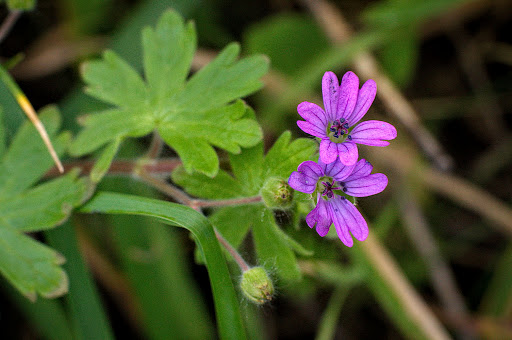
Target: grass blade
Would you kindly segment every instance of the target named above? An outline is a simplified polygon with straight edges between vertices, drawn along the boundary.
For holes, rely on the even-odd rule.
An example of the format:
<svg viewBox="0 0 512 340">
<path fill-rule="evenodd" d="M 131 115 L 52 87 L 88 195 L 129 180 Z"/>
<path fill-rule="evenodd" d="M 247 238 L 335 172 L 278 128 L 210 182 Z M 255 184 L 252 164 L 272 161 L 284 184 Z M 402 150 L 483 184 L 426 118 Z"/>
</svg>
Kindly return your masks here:
<svg viewBox="0 0 512 340">
<path fill-rule="evenodd" d="M 183 227 L 192 232 L 196 238 L 199 246 L 203 252 L 211 282 L 220 337 L 224 339 L 245 339 L 246 337 L 239 308 L 239 303 L 225 261 L 211 225 L 205 217 L 191 208 L 181 205 L 157 200 L 122 194 L 106 192 L 100 192 L 80 210 L 84 212 L 98 212 L 114 214 L 124 214 L 150 216 L 158 219 L 167 224 Z"/>
</svg>

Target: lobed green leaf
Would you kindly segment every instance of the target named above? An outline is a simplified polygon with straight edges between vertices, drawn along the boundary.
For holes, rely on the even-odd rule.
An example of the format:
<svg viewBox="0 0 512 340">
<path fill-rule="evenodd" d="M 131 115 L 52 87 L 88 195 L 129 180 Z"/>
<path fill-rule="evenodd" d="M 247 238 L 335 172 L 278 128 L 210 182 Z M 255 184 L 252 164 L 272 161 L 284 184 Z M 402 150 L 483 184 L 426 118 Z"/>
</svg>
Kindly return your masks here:
<svg viewBox="0 0 512 340">
<path fill-rule="evenodd" d="M 152 131 L 154 123 L 151 117 L 141 116 L 140 111 L 113 109 L 98 113 L 90 114 L 83 119 L 86 128 L 80 132 L 71 145 L 69 151 L 72 155 L 79 156 L 89 153 L 95 150 L 111 141 L 129 136 L 137 137 L 146 135 Z"/>
<path fill-rule="evenodd" d="M 253 119 L 241 118 L 247 110 L 246 105 L 240 100 L 231 105 L 212 109 L 208 111 L 179 116 L 160 125 L 158 130 L 164 141 L 176 150 L 182 159 L 185 169 L 189 172 L 195 169 L 213 177 L 218 169 L 218 159 L 213 149 L 209 144 L 217 146 L 233 153 L 241 153 L 240 146 L 250 147 L 261 141 L 262 133 L 260 126 Z"/>
<path fill-rule="evenodd" d="M 86 190 L 85 180 L 77 179 L 78 172 L 74 171 L 65 175 L 46 183 L 40 185 L 34 188 L 0 201 L 0 228 L 5 227 L 9 227 L 23 232 L 27 232 L 43 230 L 54 227 L 68 217 L 73 207 L 79 205 L 83 200 Z"/>
<path fill-rule="evenodd" d="M 144 82 L 140 76 L 135 70 L 113 51 L 105 51 L 101 60 L 90 61 L 84 64 L 82 68 L 82 76 L 84 80 L 88 85 L 86 91 L 92 96 L 117 106 L 124 108 L 132 108 L 144 106 L 148 98 L 148 91 Z"/>
<path fill-rule="evenodd" d="M 195 74 L 191 78 L 180 95 L 176 99 L 176 104 L 180 109 L 190 111 L 202 111 L 224 105 L 236 99 L 247 95 L 260 89 L 263 84 L 259 79 L 268 71 L 268 61 L 265 57 L 257 55 L 245 58 L 236 62 L 241 47 L 236 43 L 232 43 L 222 50 L 215 59 Z"/>
<path fill-rule="evenodd" d="M 0 162 L 0 272 L 24 295 L 34 300 L 38 293 L 45 297 L 55 297 L 66 293 L 68 288 L 67 276 L 60 266 L 64 259 L 50 248 L 23 234 L 23 232 L 44 230 L 55 226 L 67 218 L 72 208 L 82 202 L 87 190 L 85 181 L 77 179 L 77 172 L 73 171 L 66 175 L 32 188 L 29 188 L 38 181 L 47 170 L 53 166 L 53 161 L 35 128 L 31 122 L 25 121 L 18 131 Z M 40 112 L 40 117 L 57 152 L 61 154 L 71 136 L 66 133 L 56 136 L 60 123 L 60 117 L 56 107 L 47 107 Z"/>
<path fill-rule="evenodd" d="M 263 171 L 263 143 L 260 143 L 252 148 L 244 149 L 242 153 L 235 155 L 228 155 L 233 173 L 240 183 L 241 189 L 244 195 L 251 196 L 257 195 L 263 184 L 263 179 L 262 175 Z"/>
<path fill-rule="evenodd" d="M 219 170 L 219 161 L 213 145 L 233 153 L 239 153 L 242 147 L 252 147 L 262 139 L 261 129 L 254 119 L 243 118 L 248 107 L 241 102 L 230 103 L 259 89 L 262 85 L 260 78 L 268 70 L 268 61 L 262 56 L 253 56 L 237 61 L 240 47 L 236 44 L 229 45 L 209 64 L 193 75 L 188 82 L 186 80 L 196 48 L 196 35 L 193 23 L 186 24 L 178 12 L 168 11 L 162 15 L 155 29 L 147 27 L 143 32 L 145 82 L 130 65 L 111 51 L 104 52 L 103 59 L 87 63 L 83 70 L 83 77 L 88 86 L 86 91 L 93 96 L 118 107 L 90 116 L 85 123 L 87 128 L 78 135 L 71 149 L 71 154 L 80 155 L 91 152 L 114 139 L 129 137 L 139 137 L 157 129 L 164 141 L 178 153 L 187 172 L 199 171 L 213 178 Z"/>
<path fill-rule="evenodd" d="M 143 38 L 144 64 L 145 75 L 153 100 L 158 103 L 165 99 L 170 97 L 182 88 L 188 75 L 197 44 L 194 24 L 190 22 L 185 25 L 183 18 L 177 12 L 169 11 L 163 14 L 157 25 L 156 29 L 147 26 L 142 33 Z"/>
<path fill-rule="evenodd" d="M 64 260 L 59 254 L 50 248 L 34 240 L 28 236 L 22 234 L 10 226 L 2 224 L 0 227 L 0 271 L 10 282 L 17 289 L 24 295 L 32 300 L 36 300 L 36 294 L 40 294 L 44 297 L 50 298 L 59 296 L 67 292 L 68 288 L 68 279 L 66 274 L 60 266 Z"/>
<path fill-rule="evenodd" d="M 196 139 L 187 135 L 178 129 L 166 128 L 168 129 L 159 129 L 160 136 L 166 143 L 174 148 L 182 160 L 185 170 L 190 173 L 196 170 L 210 177 L 214 177 L 218 173 L 219 165 L 219 161 L 216 153 L 213 147 L 205 141 Z"/>
<path fill-rule="evenodd" d="M 277 177 L 288 178 L 291 173 L 297 169 L 298 164 L 311 158 L 318 148 L 318 144 L 312 139 L 301 138 L 297 139 L 290 143 L 291 135 L 290 131 L 285 131 L 278 139 L 267 153 L 263 166 L 266 177 Z"/>
</svg>

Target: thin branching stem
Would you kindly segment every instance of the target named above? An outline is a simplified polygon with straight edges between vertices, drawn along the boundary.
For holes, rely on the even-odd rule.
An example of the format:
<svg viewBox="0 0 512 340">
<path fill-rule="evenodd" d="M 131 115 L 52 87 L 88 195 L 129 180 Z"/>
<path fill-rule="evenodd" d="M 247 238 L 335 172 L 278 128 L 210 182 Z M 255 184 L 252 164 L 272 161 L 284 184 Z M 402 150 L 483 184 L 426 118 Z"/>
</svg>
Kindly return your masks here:
<svg viewBox="0 0 512 340">
<path fill-rule="evenodd" d="M 228 252 L 239 266 L 242 271 L 243 273 L 251 268 L 249 266 L 238 252 L 220 233 L 216 228 L 214 228 L 215 234 L 219 242 Z"/>
<path fill-rule="evenodd" d="M 233 205 L 237 205 L 261 201 L 261 197 L 253 197 L 224 200 L 219 200 L 213 201 L 193 199 L 180 189 L 165 181 L 152 176 L 143 169 L 139 169 L 136 172 L 136 176 L 159 191 L 171 197 L 180 203 L 188 206 L 199 212 L 205 207 L 216 207 Z M 215 234 L 218 241 L 223 246 L 240 268 L 242 272 L 247 271 L 250 267 L 234 247 L 222 236 L 218 230 L 214 227 Z"/>
<path fill-rule="evenodd" d="M 192 204 L 194 208 L 195 207 L 203 208 L 210 207 L 217 207 L 228 206 L 241 205 L 251 203 L 262 202 L 262 196 L 254 196 L 252 197 L 246 197 L 230 199 L 220 200 L 193 200 Z"/>
<path fill-rule="evenodd" d="M 145 161 L 142 163 L 137 160 L 131 159 L 121 160 L 114 160 L 111 165 L 108 172 L 109 175 L 122 175 L 131 176 L 137 167 L 144 169 L 144 171 L 153 175 L 166 175 L 173 171 L 178 166 L 182 163 L 178 158 L 163 158 L 161 159 L 151 160 Z M 81 160 L 77 161 L 72 161 L 64 163 L 65 173 L 75 168 L 79 168 L 84 175 L 90 174 L 95 162 L 91 160 Z M 46 173 L 45 177 L 54 177 L 59 175 L 57 168 L 53 168 Z"/>
<path fill-rule="evenodd" d="M 140 169 L 134 174 L 139 178 L 159 191 L 167 195 L 172 198 L 179 203 L 189 206 L 199 211 L 200 210 L 192 206 L 193 199 L 184 192 L 178 188 L 173 185 L 155 177 L 150 174 L 143 169 Z"/>
<path fill-rule="evenodd" d="M 161 152 L 164 144 L 160 136 L 157 131 L 154 131 L 152 137 L 151 143 L 146 154 L 146 157 L 150 159 L 157 159 Z"/>
</svg>

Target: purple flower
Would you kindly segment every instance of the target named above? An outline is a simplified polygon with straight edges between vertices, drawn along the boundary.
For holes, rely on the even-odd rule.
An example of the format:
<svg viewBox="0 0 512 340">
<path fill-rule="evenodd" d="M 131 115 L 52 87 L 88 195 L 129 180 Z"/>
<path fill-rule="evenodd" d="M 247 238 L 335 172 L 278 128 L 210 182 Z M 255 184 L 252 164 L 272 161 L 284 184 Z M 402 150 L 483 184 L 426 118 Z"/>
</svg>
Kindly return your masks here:
<svg viewBox="0 0 512 340">
<path fill-rule="evenodd" d="M 390 143 L 386 140 L 392 140 L 398 135 L 394 126 L 385 122 L 374 120 L 366 121 L 355 125 L 366 113 L 372 104 L 376 94 L 376 82 L 370 79 L 359 90 L 359 78 L 352 72 L 346 72 L 340 86 L 336 75 L 332 72 L 325 72 L 322 81 L 322 89 L 325 111 L 315 103 L 303 102 L 299 104 L 297 110 L 299 114 L 306 121 L 297 121 L 298 126 L 305 132 L 321 139 L 320 144 L 320 158 L 325 164 L 333 163 L 338 157 L 344 165 L 352 165 L 357 162 L 358 154 L 356 143 L 373 146 L 386 146 Z"/>
<path fill-rule="evenodd" d="M 388 183 L 387 177 L 382 173 L 371 174 L 373 167 L 368 161 L 362 159 L 355 164 L 348 166 L 343 164 L 338 159 L 330 164 L 326 164 L 320 160 L 318 162 L 306 161 L 300 164 L 297 170 L 291 174 L 288 183 L 293 189 L 312 195 L 317 201 L 316 207 L 306 216 L 306 222 L 310 228 L 316 227 L 317 233 L 322 237 L 327 234 L 333 222 L 339 238 L 346 246 L 350 247 L 354 244 L 350 232 L 358 241 L 364 241 L 368 235 L 368 226 L 362 215 L 347 197 L 365 197 L 379 193 L 384 190 Z"/>
</svg>

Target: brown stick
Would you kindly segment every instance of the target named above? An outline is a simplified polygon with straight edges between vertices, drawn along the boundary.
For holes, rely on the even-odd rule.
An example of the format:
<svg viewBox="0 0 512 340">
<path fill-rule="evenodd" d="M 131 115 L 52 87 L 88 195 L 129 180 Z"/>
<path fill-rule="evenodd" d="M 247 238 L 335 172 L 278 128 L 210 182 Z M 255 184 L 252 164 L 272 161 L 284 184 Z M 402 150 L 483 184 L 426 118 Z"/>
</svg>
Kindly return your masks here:
<svg viewBox="0 0 512 340">
<path fill-rule="evenodd" d="M 22 12 L 18 10 L 13 10 L 15 11 L 10 11 L 8 15 L 0 27 L 0 42 L 2 42 L 16 22 Z"/>
<path fill-rule="evenodd" d="M 402 213 L 405 228 L 417 250 L 422 257 L 429 270 L 430 278 L 434 289 L 444 309 L 444 312 L 452 325 L 456 328 L 461 339 L 475 339 L 474 329 L 467 326 L 472 324 L 468 310 L 457 286 L 454 274 L 444 259 L 430 230 L 431 229 L 412 192 L 409 185 L 404 181 L 403 185 L 399 186 L 396 191 L 400 208 Z"/>
<path fill-rule="evenodd" d="M 403 307 L 410 316 L 429 338 L 439 340 L 446 339 L 450 339 L 449 335 L 428 307 L 416 292 L 401 272 L 393 259 L 386 250 L 380 243 L 377 238 L 370 234 L 368 238 L 363 242 L 359 243 L 360 247 L 374 267 L 395 292 L 398 295 Z"/>
</svg>

